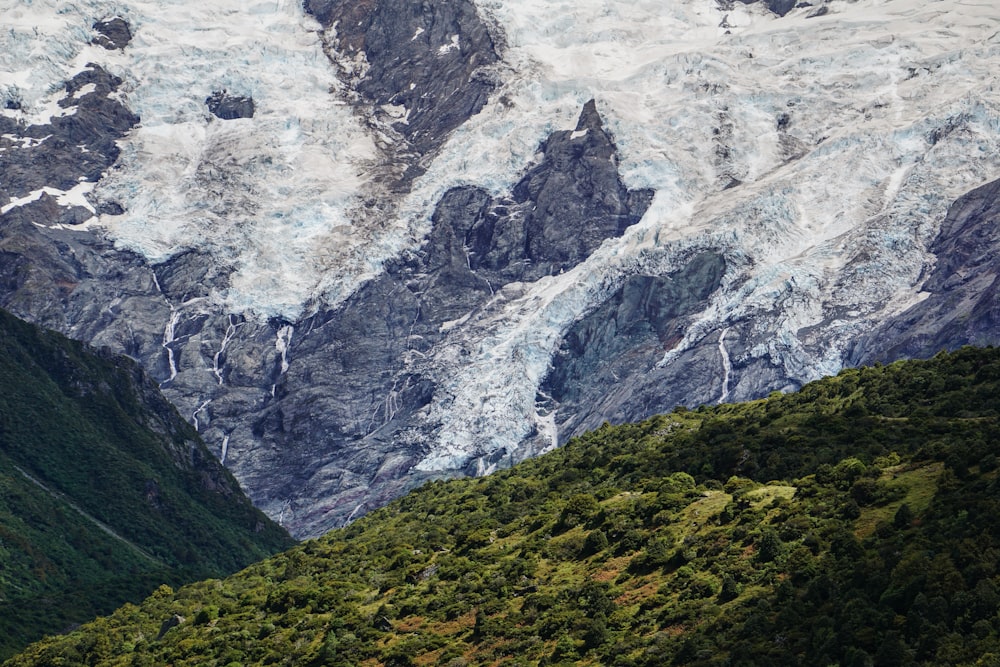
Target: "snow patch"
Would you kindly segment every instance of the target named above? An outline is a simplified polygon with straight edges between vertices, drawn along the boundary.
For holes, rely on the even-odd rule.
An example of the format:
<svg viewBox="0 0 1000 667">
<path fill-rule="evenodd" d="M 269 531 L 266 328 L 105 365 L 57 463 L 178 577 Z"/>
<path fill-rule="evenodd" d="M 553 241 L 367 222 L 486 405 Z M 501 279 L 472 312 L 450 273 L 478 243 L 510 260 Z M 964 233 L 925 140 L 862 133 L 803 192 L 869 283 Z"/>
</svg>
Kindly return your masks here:
<svg viewBox="0 0 1000 667">
<path fill-rule="evenodd" d="M 446 54 L 451 51 L 460 49 L 460 39 L 458 33 L 450 36 L 450 41 L 446 44 L 439 47 L 438 52 L 440 55 Z"/>
<path fill-rule="evenodd" d="M 59 206 L 79 206 L 87 209 L 92 213 L 96 213 L 95 208 L 85 196 L 94 190 L 95 184 L 91 182 L 80 182 L 68 191 L 61 190 L 47 186 L 31 192 L 23 197 L 11 197 L 8 204 L 0 207 L 0 214 L 4 214 L 15 208 L 37 201 L 45 194 L 55 197 Z"/>
<path fill-rule="evenodd" d="M 380 107 L 385 114 L 399 122 L 406 123 L 408 122 L 409 110 L 403 105 L 399 105 L 385 104 Z"/>
<path fill-rule="evenodd" d="M 92 83 L 89 83 L 82 86 L 71 95 L 71 97 L 76 98 L 80 98 L 91 93 L 95 92 L 97 88 L 96 84 Z"/>
<path fill-rule="evenodd" d="M 280 357 L 280 373 L 283 374 L 287 372 L 289 368 L 289 364 L 287 356 L 291 343 L 292 336 L 294 332 L 294 327 L 290 325 L 284 325 L 278 329 L 276 337 L 275 347 Z"/>
<path fill-rule="evenodd" d="M 536 418 L 536 427 L 540 436 L 547 445 L 538 453 L 541 454 L 556 449 L 559 443 L 558 428 L 556 420 L 556 411 L 554 410 L 543 414 L 538 414 Z"/>
</svg>

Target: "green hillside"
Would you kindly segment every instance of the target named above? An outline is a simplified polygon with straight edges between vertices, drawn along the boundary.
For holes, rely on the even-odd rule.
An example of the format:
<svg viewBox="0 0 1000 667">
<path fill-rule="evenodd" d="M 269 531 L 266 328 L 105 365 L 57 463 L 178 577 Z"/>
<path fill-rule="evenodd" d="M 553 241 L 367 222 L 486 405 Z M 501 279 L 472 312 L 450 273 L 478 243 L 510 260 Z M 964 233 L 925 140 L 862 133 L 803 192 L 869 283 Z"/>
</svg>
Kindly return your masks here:
<svg viewBox="0 0 1000 667">
<path fill-rule="evenodd" d="M 677 411 L 639 424 L 601 428 L 548 455 L 486 478 L 433 483 L 347 527 L 259 563 L 229 578 L 158 591 L 139 606 L 129 605 L 72 633 L 34 645 L 7 665 L 521 665 L 1000 665 L 1000 487 L 997 477 L 1000 407 L 1000 351 L 965 349 L 926 361 L 844 372 L 792 394 L 746 404 Z"/>
<path fill-rule="evenodd" d="M 249 503 L 230 474 L 216 462 L 196 435 L 132 361 L 101 354 L 55 333 L 44 331 L 0 311 L 0 656 L 5 657 L 44 635 L 114 610 L 125 601 L 142 599 L 164 582 L 181 583 L 229 573 L 294 544 L 288 535 Z"/>
</svg>

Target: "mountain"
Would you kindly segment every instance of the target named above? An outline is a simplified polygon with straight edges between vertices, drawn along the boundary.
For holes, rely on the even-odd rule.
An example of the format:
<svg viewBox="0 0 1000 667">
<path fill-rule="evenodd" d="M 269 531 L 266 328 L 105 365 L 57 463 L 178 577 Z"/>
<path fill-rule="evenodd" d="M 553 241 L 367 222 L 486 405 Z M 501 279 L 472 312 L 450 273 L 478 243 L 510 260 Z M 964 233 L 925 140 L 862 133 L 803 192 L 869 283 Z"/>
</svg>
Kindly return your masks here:
<svg viewBox="0 0 1000 667">
<path fill-rule="evenodd" d="M 216 461 L 192 428 L 160 394 L 155 385 L 133 361 L 96 351 L 53 332 L 45 331 L 0 311 L 0 655 L 6 657 L 45 634 L 55 633 L 145 596 L 165 581 L 176 585 L 211 576 L 223 576 L 294 544 L 286 532 L 253 507 L 230 473 Z"/>
<path fill-rule="evenodd" d="M 967 348 L 926 361 L 844 371 L 792 393 L 749 403 L 676 410 L 638 424 L 604 427 L 571 441 L 565 447 L 486 478 L 433 482 L 351 524 L 227 577 L 172 590 L 164 586 L 140 605 L 130 605 L 64 636 L 47 639 L 6 663 L 8 667 L 57 664 L 294 665 L 688 665 L 865 664 L 891 665 L 992 664 L 1000 649 L 996 553 L 1000 545 L 997 462 L 1000 421 L 1000 351 Z"/>
<path fill-rule="evenodd" d="M 0 96 L 0 305 L 26 319 L 135 358 L 243 485 L 253 502 L 297 536 L 316 535 L 356 518 L 428 480 L 482 474 L 543 452 L 607 421 L 630 422 L 673 408 L 759 398 L 849 367 L 997 341 L 994 252 L 1000 128 L 995 86 L 1000 20 L 988 6 L 954 0 L 832 0 L 820 2 L 689 0 L 649 3 L 398 0 L 177 3 L 39 0 L 4 10 Z"/>
</svg>

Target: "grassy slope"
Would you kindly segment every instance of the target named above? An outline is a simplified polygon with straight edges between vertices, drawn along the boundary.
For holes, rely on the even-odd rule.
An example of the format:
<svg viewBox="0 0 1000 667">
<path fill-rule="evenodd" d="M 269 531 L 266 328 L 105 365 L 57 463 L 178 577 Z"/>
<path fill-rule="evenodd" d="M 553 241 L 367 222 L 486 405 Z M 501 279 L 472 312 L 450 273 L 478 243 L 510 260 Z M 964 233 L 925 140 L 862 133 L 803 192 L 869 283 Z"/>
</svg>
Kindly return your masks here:
<svg viewBox="0 0 1000 667">
<path fill-rule="evenodd" d="M 128 600 L 139 600 L 164 582 L 180 582 L 229 573 L 294 543 L 286 534 L 250 505 L 233 478 L 214 461 L 190 427 L 174 411 L 131 361 L 100 356 L 78 343 L 26 324 L 0 311 L 0 655 L 8 654 L 44 634 L 107 612 Z"/>
<path fill-rule="evenodd" d="M 176 592 L 164 587 L 139 606 L 129 605 L 66 636 L 34 645 L 9 665 L 49 664 L 188 665 L 267 664 L 328 665 L 602 664 L 607 665 L 724 664 L 1000 664 L 998 562 L 1000 554 L 1000 506 L 996 456 L 1000 431 L 1000 351 L 967 349 L 927 361 L 848 371 L 792 394 L 750 403 L 676 412 L 633 425 L 601 428 L 548 455 L 484 479 L 433 483 L 352 525 L 248 568 L 235 576 L 188 585 Z"/>
</svg>

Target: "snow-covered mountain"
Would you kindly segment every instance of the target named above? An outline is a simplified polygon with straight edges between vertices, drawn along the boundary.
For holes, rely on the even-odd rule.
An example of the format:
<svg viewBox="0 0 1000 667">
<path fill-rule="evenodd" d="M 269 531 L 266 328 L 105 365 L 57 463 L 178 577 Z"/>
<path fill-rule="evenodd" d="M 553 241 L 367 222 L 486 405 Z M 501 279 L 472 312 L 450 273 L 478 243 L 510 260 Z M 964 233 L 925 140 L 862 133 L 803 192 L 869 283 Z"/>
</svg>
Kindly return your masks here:
<svg viewBox="0 0 1000 667">
<path fill-rule="evenodd" d="M 747 399 L 790 388 L 850 364 L 932 352 L 968 342 L 996 343 L 997 195 L 1000 172 L 1000 13 L 986 0 L 871 0 L 815 2 L 692 0 L 629 2 L 539 0 L 307 1 L 0 0 L 0 304 L 19 315 L 140 359 L 265 511 L 301 537 L 338 525 L 429 478 L 485 472 L 552 447 L 585 429 L 686 405 Z"/>
</svg>

